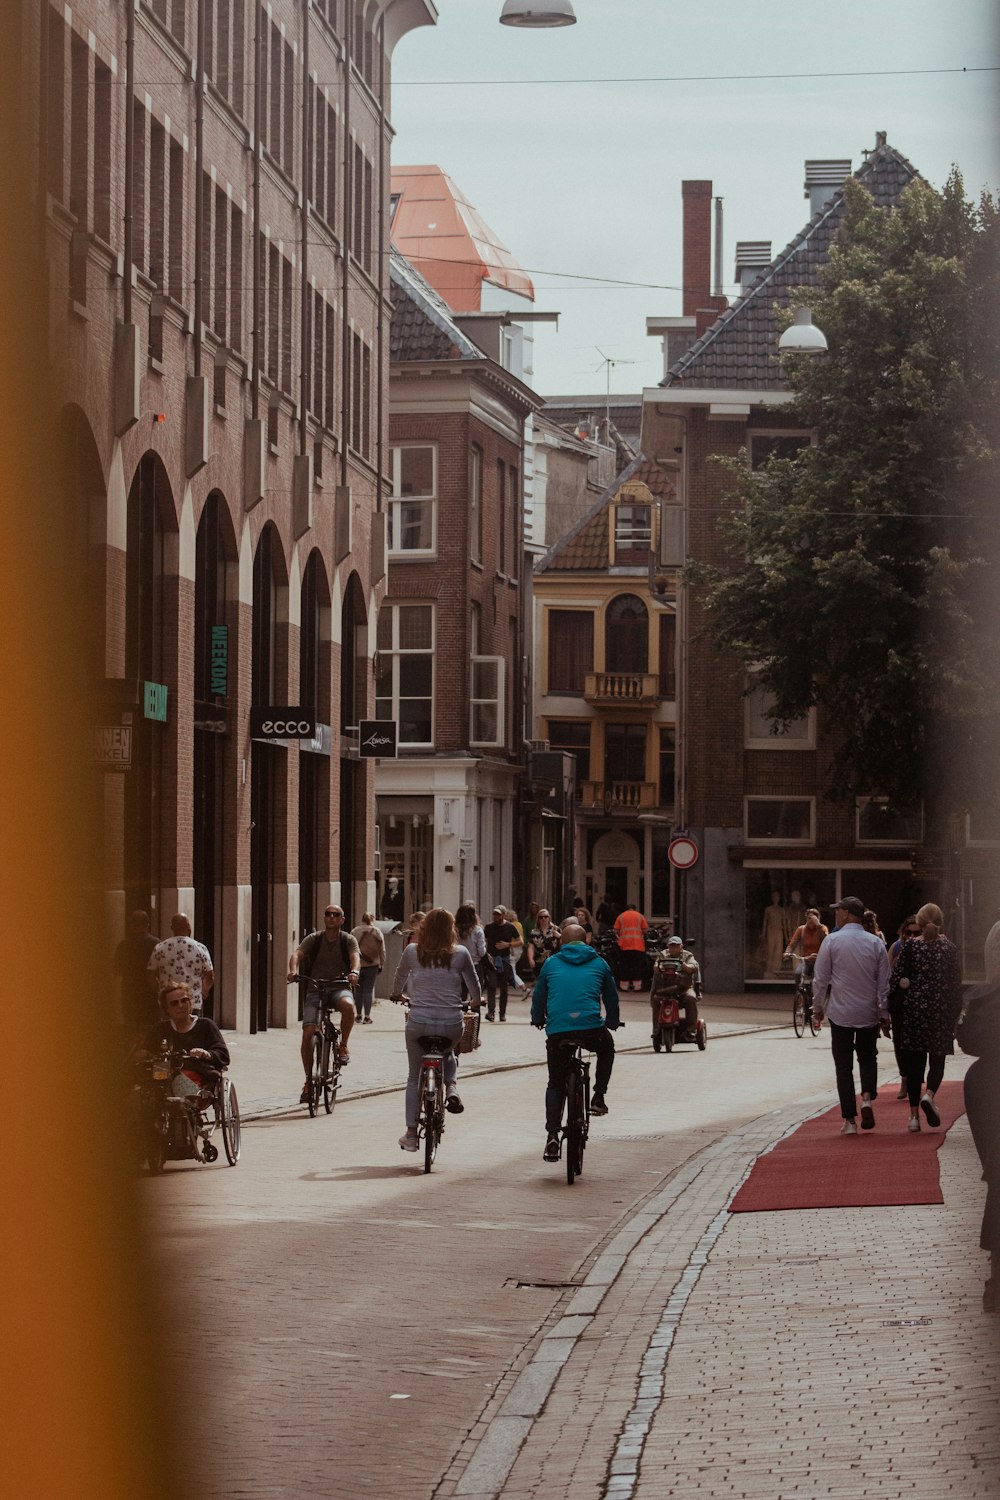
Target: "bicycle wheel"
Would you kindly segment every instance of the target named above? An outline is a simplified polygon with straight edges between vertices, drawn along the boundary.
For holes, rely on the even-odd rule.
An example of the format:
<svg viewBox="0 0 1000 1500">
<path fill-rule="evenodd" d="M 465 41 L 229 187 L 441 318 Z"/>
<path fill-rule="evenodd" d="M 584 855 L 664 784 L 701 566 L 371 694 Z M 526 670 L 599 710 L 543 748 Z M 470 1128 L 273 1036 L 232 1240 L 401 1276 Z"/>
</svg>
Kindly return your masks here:
<svg viewBox="0 0 1000 1500">
<path fill-rule="evenodd" d="M 235 1086 L 225 1076 L 221 1082 L 219 1119 L 225 1152 L 229 1164 L 234 1166 L 239 1161 L 241 1146 L 241 1126 L 239 1106 Z"/>
<path fill-rule="evenodd" d="M 169 1121 L 166 1115 L 158 1112 L 150 1115 L 145 1122 L 144 1135 L 144 1153 L 150 1175 L 159 1175 L 163 1171 L 167 1148 L 167 1132 Z"/>
<path fill-rule="evenodd" d="M 817 1036 L 821 1029 L 819 1021 L 816 1018 L 811 1003 L 808 1008 L 808 1022 L 812 1036 Z"/>
<path fill-rule="evenodd" d="M 572 1185 L 579 1171 L 582 1156 L 580 1078 L 574 1066 L 566 1075 L 566 1125 L 565 1130 L 566 1146 L 565 1155 L 567 1182 Z"/>
<path fill-rule="evenodd" d="M 423 1071 L 419 1118 L 424 1138 L 424 1173 L 430 1172 L 436 1154 L 439 1127 L 438 1110 L 439 1081 L 436 1069 L 427 1067 Z"/>
<path fill-rule="evenodd" d="M 322 1039 L 318 1031 L 312 1042 L 310 1072 L 308 1081 L 309 1091 L 308 1108 L 310 1117 L 315 1117 L 317 1113 L 322 1089 L 323 1068 L 322 1063 Z"/>
<path fill-rule="evenodd" d="M 806 1013 L 805 1000 L 801 989 L 796 987 L 793 997 L 793 1025 L 796 1036 L 801 1038 L 804 1033 L 806 1022 Z"/>
<path fill-rule="evenodd" d="M 340 1059 L 337 1050 L 338 1037 L 336 1032 L 324 1038 L 322 1072 L 322 1093 L 325 1112 L 329 1115 L 332 1111 L 336 1102 L 340 1079 Z"/>
</svg>

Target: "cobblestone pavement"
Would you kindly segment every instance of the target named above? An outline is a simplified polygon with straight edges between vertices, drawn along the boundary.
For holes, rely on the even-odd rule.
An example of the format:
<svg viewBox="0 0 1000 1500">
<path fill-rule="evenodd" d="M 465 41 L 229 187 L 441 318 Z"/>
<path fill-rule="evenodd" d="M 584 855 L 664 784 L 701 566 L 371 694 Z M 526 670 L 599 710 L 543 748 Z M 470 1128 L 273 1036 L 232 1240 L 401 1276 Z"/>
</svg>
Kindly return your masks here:
<svg viewBox="0 0 1000 1500">
<path fill-rule="evenodd" d="M 205 1495 L 493 1500 L 544 1495 L 545 1500 L 659 1500 L 663 1496 L 819 1497 L 1000 1496 L 995 1419 L 999 1352 L 995 1324 L 979 1311 L 984 1258 L 977 1248 L 983 1187 L 964 1119 L 940 1150 L 945 1204 L 933 1207 L 727 1215 L 724 1207 L 758 1154 L 804 1118 L 834 1103 L 828 1042 L 772 1029 L 787 1007 L 733 999 L 717 1008 L 708 1053 L 657 1058 L 645 1050 L 646 1000 L 624 1002 L 628 1051 L 615 1066 L 613 1115 L 597 1123 L 584 1177 L 573 1189 L 540 1162 L 540 1039 L 514 1001 L 507 1026 L 484 1027 L 484 1049 L 462 1063 L 467 1111 L 448 1131 L 438 1168 L 426 1179 L 394 1148 L 401 1099 L 377 1094 L 400 1084 L 402 1018 L 395 1009 L 354 1035 L 347 1097 L 330 1121 L 281 1117 L 289 1096 L 279 1068 L 298 1089 L 294 1034 L 235 1039 L 233 1075 L 261 1118 L 245 1132 L 245 1159 L 235 1171 L 171 1169 L 149 1187 L 162 1253 L 192 1292 L 208 1349 L 197 1384 L 208 1392 L 215 1443 L 203 1477 Z"/>
</svg>

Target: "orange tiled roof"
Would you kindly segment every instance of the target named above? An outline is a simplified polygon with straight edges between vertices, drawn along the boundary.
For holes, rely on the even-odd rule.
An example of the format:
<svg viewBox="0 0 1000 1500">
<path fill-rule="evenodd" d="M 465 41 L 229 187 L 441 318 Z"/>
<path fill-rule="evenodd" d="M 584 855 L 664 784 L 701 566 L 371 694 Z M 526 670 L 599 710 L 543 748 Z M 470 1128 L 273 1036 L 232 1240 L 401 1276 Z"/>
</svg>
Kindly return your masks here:
<svg viewBox="0 0 1000 1500">
<path fill-rule="evenodd" d="M 676 501 L 676 491 L 669 474 L 652 460 L 641 454 L 623 470 L 577 523 L 564 537 L 558 540 L 536 564 L 534 572 L 594 572 L 607 570 L 609 539 L 607 513 L 623 486 L 633 484 L 645 486 L 655 498 L 665 497 Z"/>
<path fill-rule="evenodd" d="M 455 312 L 481 312 L 483 281 L 534 301 L 533 282 L 448 176 L 437 165 L 394 167 L 391 176 L 391 193 L 397 201 L 391 227 L 391 240 Z"/>
</svg>

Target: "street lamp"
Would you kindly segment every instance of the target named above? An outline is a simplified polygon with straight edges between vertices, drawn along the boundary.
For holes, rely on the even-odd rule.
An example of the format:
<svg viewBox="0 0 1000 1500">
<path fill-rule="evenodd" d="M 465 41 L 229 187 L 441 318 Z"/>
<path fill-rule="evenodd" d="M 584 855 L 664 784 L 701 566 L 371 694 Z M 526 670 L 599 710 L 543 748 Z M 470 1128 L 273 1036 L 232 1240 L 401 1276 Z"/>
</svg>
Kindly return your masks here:
<svg viewBox="0 0 1000 1500">
<path fill-rule="evenodd" d="M 577 19 L 569 0 L 505 0 L 500 18 L 500 24 L 514 27 L 531 28 L 547 28 L 574 25 Z"/>
<path fill-rule="evenodd" d="M 827 352 L 828 346 L 826 338 L 822 331 L 812 323 L 812 314 L 809 308 L 799 306 L 795 311 L 793 321 L 780 336 L 777 347 L 781 353 L 801 353 L 813 355 Z"/>
</svg>

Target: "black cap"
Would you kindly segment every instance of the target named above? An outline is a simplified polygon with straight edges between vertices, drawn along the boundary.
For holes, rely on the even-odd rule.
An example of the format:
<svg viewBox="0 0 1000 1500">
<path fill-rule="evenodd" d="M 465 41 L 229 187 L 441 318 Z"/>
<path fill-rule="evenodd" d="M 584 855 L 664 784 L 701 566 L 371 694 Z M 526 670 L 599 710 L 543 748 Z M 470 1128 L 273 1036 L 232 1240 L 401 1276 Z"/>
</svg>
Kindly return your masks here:
<svg viewBox="0 0 1000 1500">
<path fill-rule="evenodd" d="M 851 915 L 862 920 L 867 909 L 864 902 L 854 896 L 846 896 L 831 905 L 831 910 L 844 909 Z"/>
</svg>

